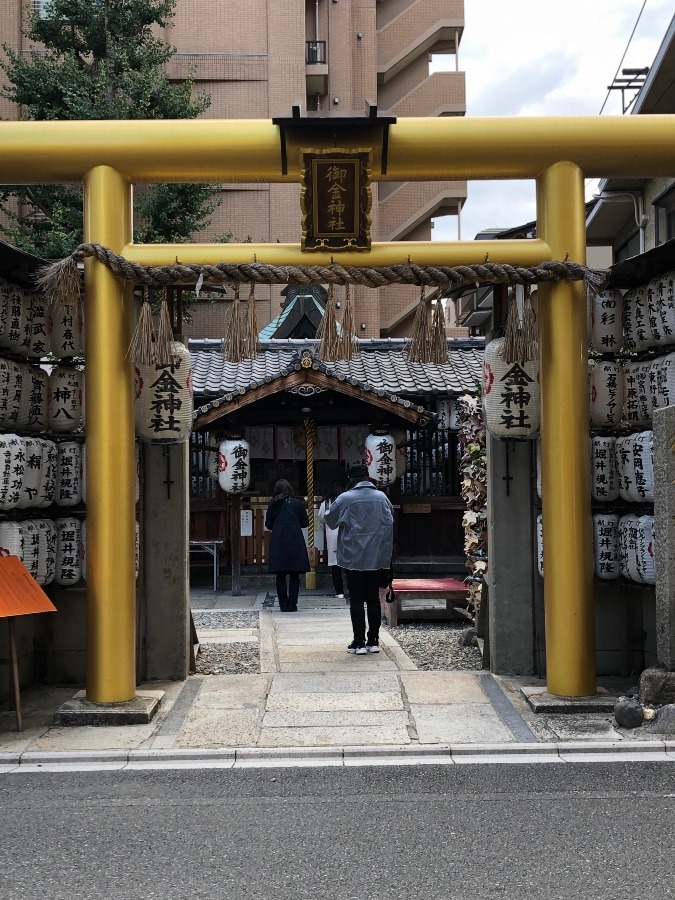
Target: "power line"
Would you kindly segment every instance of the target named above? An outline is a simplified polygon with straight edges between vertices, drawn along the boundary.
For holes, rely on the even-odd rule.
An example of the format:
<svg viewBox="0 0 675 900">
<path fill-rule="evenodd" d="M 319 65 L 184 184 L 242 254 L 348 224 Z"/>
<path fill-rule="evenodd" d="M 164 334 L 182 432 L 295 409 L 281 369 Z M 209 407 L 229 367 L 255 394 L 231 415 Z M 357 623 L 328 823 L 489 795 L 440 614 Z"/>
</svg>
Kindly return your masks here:
<svg viewBox="0 0 675 900">
<path fill-rule="evenodd" d="M 635 23 L 616 71 L 612 81 L 614 83 L 619 74 L 633 38 L 641 18 L 643 12 L 647 4 L 647 0 L 643 0 L 643 3 Z M 605 107 L 611 93 L 611 89 L 608 89 L 605 99 L 598 114 L 601 115 Z"/>
</svg>

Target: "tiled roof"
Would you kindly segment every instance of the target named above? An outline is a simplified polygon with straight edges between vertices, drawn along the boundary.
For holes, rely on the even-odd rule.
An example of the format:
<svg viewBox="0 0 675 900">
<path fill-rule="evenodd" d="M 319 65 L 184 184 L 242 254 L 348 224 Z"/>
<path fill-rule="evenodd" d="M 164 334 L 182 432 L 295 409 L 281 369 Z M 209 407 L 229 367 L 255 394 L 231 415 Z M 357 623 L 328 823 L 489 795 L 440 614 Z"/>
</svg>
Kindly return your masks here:
<svg viewBox="0 0 675 900">
<path fill-rule="evenodd" d="M 362 351 L 351 361 L 320 363 L 315 359 L 313 367 L 356 384 L 365 389 L 404 396 L 434 393 L 455 395 L 467 392 L 473 393 L 480 378 L 482 362 L 482 348 L 450 349 L 449 363 L 444 365 L 410 363 L 403 350 L 388 350 Z M 253 360 L 247 360 L 238 364 L 225 362 L 219 350 L 191 350 L 194 394 L 211 397 L 244 393 L 248 390 L 273 381 L 301 368 L 300 361 L 301 354 L 297 349 L 264 350 Z"/>
</svg>

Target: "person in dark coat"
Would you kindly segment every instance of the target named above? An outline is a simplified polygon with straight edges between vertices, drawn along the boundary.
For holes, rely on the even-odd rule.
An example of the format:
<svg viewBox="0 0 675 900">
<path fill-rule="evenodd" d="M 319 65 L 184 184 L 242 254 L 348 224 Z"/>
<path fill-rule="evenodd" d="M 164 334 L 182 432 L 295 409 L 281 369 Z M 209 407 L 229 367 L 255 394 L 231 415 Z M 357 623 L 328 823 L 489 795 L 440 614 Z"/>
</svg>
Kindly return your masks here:
<svg viewBox="0 0 675 900">
<path fill-rule="evenodd" d="M 271 531 L 269 555 L 269 572 L 276 574 L 276 586 L 280 610 L 286 612 L 296 612 L 297 608 L 300 574 L 310 571 L 308 552 L 302 529 L 309 526 L 308 514 L 304 502 L 295 496 L 291 484 L 285 480 L 279 480 L 274 487 L 273 496 L 268 507 L 265 519 L 265 528 Z"/>
</svg>

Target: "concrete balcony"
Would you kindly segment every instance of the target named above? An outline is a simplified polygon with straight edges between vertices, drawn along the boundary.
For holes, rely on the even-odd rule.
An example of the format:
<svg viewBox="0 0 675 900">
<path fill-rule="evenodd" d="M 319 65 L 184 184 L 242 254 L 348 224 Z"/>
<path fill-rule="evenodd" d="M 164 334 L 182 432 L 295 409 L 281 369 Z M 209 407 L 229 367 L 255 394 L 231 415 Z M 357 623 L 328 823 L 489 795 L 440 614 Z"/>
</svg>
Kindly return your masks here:
<svg viewBox="0 0 675 900">
<path fill-rule="evenodd" d="M 377 41 L 378 45 L 378 83 L 385 83 L 417 57 L 433 48 L 435 52 L 456 52 L 464 25 L 464 0 L 414 0 L 408 3 L 399 0 L 390 4 L 382 4 L 383 10 L 378 15 Z M 387 12 L 395 12 L 392 18 L 387 18 Z"/>
<path fill-rule="evenodd" d="M 450 182 L 443 181 L 405 182 L 383 197 L 381 190 L 379 205 L 379 240 L 390 241 L 402 239 L 432 217 L 437 215 L 456 214 L 460 206 L 467 196 L 467 186 L 465 181 Z"/>
<path fill-rule="evenodd" d="M 378 93 L 378 104 L 381 108 L 389 110 L 398 117 L 408 117 L 421 116 L 428 117 L 465 115 L 466 109 L 465 72 L 437 72 L 425 77 L 411 89 L 396 97 L 398 87 L 404 89 L 408 86 L 403 83 L 403 74 L 382 87 Z"/>
</svg>

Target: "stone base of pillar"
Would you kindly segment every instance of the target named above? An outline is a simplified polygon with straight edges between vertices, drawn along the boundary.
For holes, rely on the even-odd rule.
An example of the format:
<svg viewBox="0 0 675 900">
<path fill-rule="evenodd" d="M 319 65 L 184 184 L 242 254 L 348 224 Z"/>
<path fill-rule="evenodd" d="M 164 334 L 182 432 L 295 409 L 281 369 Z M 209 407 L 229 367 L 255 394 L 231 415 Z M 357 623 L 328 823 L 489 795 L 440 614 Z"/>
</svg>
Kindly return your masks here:
<svg viewBox="0 0 675 900">
<path fill-rule="evenodd" d="M 154 718 L 165 695 L 165 691 L 139 691 L 131 701 L 116 703 L 95 703 L 87 700 L 85 691 L 79 691 L 72 699 L 65 702 L 55 713 L 54 722 L 56 726 L 115 726 L 147 724 Z"/>
<path fill-rule="evenodd" d="M 521 694 L 535 713 L 553 713 L 557 714 L 566 713 L 578 714 L 583 713 L 612 713 L 618 697 L 611 694 L 605 689 L 600 687 L 595 695 L 587 697 L 564 697 L 548 694 L 546 687 L 542 686 L 522 686 Z"/>
</svg>

